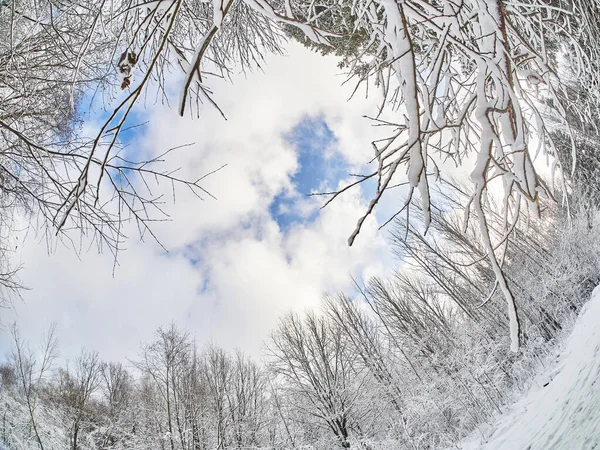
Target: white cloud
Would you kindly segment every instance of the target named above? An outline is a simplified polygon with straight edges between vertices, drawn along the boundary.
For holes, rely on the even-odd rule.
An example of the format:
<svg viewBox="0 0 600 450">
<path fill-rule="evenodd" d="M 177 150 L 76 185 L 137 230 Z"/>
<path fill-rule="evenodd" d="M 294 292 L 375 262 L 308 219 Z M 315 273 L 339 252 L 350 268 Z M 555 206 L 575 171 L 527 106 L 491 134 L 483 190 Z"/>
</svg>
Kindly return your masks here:
<svg viewBox="0 0 600 450">
<path fill-rule="evenodd" d="M 24 293 L 25 303 L 16 303 L 14 310 L 24 334 L 35 338 L 52 320 L 57 322 L 64 357 L 73 357 L 82 346 L 99 350 L 104 359 L 134 357 L 140 343 L 149 339 L 156 328 L 172 320 L 194 333 L 200 342 L 212 340 L 227 348 L 239 347 L 255 355 L 281 314 L 291 309 L 315 308 L 324 293 L 351 288 L 350 275 L 366 277 L 384 272 L 393 264 L 383 233 L 377 232 L 375 218 L 366 221 L 362 234 L 352 249 L 345 244 L 366 204 L 358 189 L 346 194 L 322 211 L 314 221 L 297 223 L 283 233 L 268 212 L 275 195 L 294 189 L 289 180 L 298 167 L 296 149 L 282 137 L 306 115 L 322 115 L 339 140 L 339 149 L 350 164 L 359 165 L 371 156 L 372 127 L 359 116 L 369 112 L 370 102 L 361 100 L 345 103 L 351 88 L 341 88 L 334 60 L 312 54 L 297 45 L 291 45 L 289 57 L 269 56 L 265 73 L 253 73 L 231 85 L 219 82 L 214 87 L 216 98 L 229 119 L 225 122 L 215 110 L 204 108 L 200 119 L 178 118 L 174 112 L 157 107 L 150 110 L 151 124 L 142 139 L 132 143 L 130 150 L 158 154 L 173 146 L 193 142 L 197 144 L 172 154 L 167 164 L 180 168 L 182 177 L 194 178 L 227 163 L 227 168 L 207 179 L 205 186 L 219 199 L 201 202 L 184 190 L 177 191 L 177 203 L 165 206 L 174 220 L 156 225 L 156 234 L 172 253 L 165 255 L 156 244 L 129 241 L 127 250 L 121 254 L 115 277 L 111 279 L 112 263 L 110 255 L 83 254 L 80 261 L 65 248 L 47 256 L 45 247 L 28 239 L 20 256 L 26 267 L 23 280 L 34 290 Z"/>
</svg>

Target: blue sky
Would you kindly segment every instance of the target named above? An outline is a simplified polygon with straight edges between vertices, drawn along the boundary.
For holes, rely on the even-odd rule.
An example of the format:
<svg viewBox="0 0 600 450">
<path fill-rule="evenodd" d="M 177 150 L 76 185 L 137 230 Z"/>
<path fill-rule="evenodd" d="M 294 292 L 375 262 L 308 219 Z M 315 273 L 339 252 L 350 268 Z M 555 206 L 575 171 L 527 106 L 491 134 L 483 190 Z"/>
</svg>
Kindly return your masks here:
<svg viewBox="0 0 600 450">
<path fill-rule="evenodd" d="M 298 207 L 298 202 L 306 199 L 309 194 L 317 192 L 329 191 L 337 186 L 339 180 L 346 176 L 348 172 L 348 166 L 339 152 L 337 139 L 322 115 L 306 116 L 284 136 L 286 143 L 295 149 L 298 160 L 298 168 L 291 178 L 293 192 L 285 191 L 275 197 L 269 208 L 270 214 L 284 232 L 294 224 L 313 221 L 317 216 L 319 210 L 312 210 L 309 215 L 303 214 Z M 320 204 L 324 203 L 327 197 L 319 197 Z"/>
</svg>

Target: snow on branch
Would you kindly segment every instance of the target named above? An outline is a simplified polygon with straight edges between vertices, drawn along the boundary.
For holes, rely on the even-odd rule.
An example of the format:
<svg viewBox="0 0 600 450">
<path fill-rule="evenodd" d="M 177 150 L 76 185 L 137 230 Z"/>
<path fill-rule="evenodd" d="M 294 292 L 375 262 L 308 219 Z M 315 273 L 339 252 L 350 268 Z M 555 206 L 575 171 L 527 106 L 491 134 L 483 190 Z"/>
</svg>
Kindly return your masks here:
<svg viewBox="0 0 600 450">
<path fill-rule="evenodd" d="M 355 241 L 365 220 L 390 187 L 407 183 L 407 197 L 396 214 L 410 209 L 414 193 L 418 190 L 425 233 L 429 227 L 431 202 L 428 175 L 442 176 L 439 163 L 450 160 L 460 167 L 469 155 L 474 155 L 475 166 L 470 170 L 475 192 L 468 208 L 474 210 L 479 229 L 500 288 L 507 302 L 510 321 L 511 349 L 517 351 L 519 347 L 519 324 L 515 299 L 506 282 L 495 252 L 483 206 L 487 201 L 492 181 L 496 180 L 503 190 L 504 222 L 509 229 L 509 211 L 520 211 L 522 203 L 537 216 L 541 197 L 552 199 L 554 195 L 535 170 L 534 159 L 541 152 L 550 153 L 559 161 L 552 131 L 548 125 L 548 115 L 567 129 L 572 141 L 573 168 L 576 163 L 576 149 L 569 114 L 563 103 L 566 95 L 555 60 L 566 52 L 574 56 L 575 67 L 581 71 L 583 86 L 590 91 L 597 79 L 597 70 L 590 63 L 585 51 L 597 52 L 591 42 L 597 42 L 600 28 L 586 20 L 577 25 L 573 18 L 585 10 L 587 1 L 561 2 L 559 8 L 534 0 L 522 2 L 471 0 L 464 1 L 378 0 L 374 2 L 363 0 L 352 3 L 357 29 L 366 30 L 370 37 L 369 44 L 351 68 L 351 76 L 357 78 L 357 87 L 371 83 L 380 88 L 388 108 L 382 107 L 380 111 L 394 130 L 388 139 L 374 142 L 376 169 L 372 174 L 334 193 L 335 197 L 350 187 L 376 176 L 377 189 L 348 241 L 350 245 Z M 538 147 L 533 155 L 530 148 L 534 141 Z M 574 111 L 580 111 L 582 106 L 574 106 Z M 471 217 L 467 209 L 464 220 Z"/>
</svg>

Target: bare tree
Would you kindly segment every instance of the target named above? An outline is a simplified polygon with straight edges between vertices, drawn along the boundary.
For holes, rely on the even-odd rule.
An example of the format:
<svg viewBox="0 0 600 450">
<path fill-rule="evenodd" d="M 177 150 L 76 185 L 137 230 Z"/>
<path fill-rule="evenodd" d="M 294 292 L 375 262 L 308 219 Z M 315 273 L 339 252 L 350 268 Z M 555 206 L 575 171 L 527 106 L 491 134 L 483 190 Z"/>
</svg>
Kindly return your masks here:
<svg viewBox="0 0 600 450">
<path fill-rule="evenodd" d="M 257 364 L 245 357 L 241 351 L 237 351 L 233 359 L 231 378 L 227 395 L 228 410 L 231 417 L 233 440 L 235 448 L 242 449 L 252 447 L 260 446 L 260 434 L 265 424 L 266 420 L 268 405 L 265 393 L 267 386 L 267 376 L 263 369 Z"/>
<path fill-rule="evenodd" d="M 11 355 L 11 359 L 15 370 L 20 393 L 25 399 L 29 416 L 29 422 L 34 435 L 40 450 L 44 450 L 44 446 L 42 436 L 39 425 L 36 419 L 36 410 L 38 405 L 39 395 L 39 390 L 44 379 L 47 375 L 57 355 L 58 343 L 55 333 L 55 325 L 51 326 L 43 340 L 41 356 L 41 361 L 38 363 L 33 353 L 25 341 L 21 337 L 15 323 L 11 329 L 14 347 Z"/>
<path fill-rule="evenodd" d="M 130 88 L 129 92 L 115 108 L 101 127 L 98 135 L 86 148 L 85 156 L 77 160 L 76 169 L 77 178 L 54 206 L 53 219 L 59 230 L 63 228 L 72 214 L 81 215 L 82 206 L 96 206 L 99 202 L 103 180 L 107 179 L 125 213 L 130 216 L 146 231 L 150 213 L 155 212 L 155 199 L 143 197 L 135 189 L 143 184 L 136 183 L 126 174 L 130 171 L 144 177 L 157 175 L 169 182 L 182 183 L 199 195 L 210 195 L 199 185 L 201 178 L 192 183 L 179 179 L 169 172 L 156 172 L 148 168 L 155 160 L 126 165 L 118 154 L 118 135 L 128 127 L 127 120 L 134 106 L 146 91 L 158 89 L 159 95 L 168 102 L 165 86 L 165 77 L 172 68 L 183 71 L 185 76 L 177 109 L 182 116 L 188 105 L 206 101 L 218 108 L 206 83 L 209 76 L 228 77 L 233 64 L 241 64 L 245 69 L 259 65 L 265 52 L 281 51 L 281 34 L 273 23 L 278 22 L 290 24 L 303 30 L 309 38 L 317 42 L 326 42 L 326 34 L 311 24 L 298 20 L 274 9 L 266 0 L 223 0 L 191 3 L 178 0 L 173 2 L 161 1 L 147 3 L 130 0 L 120 3 L 114 9 L 104 1 L 93 16 L 95 21 L 112 25 L 115 29 L 111 48 L 113 57 L 117 54 L 116 48 L 123 48 L 118 69 L 122 88 Z M 134 71 L 141 72 L 140 82 L 132 83 Z M 124 186 L 119 184 L 115 172 L 125 179 Z"/>
<path fill-rule="evenodd" d="M 151 223 L 169 217 L 163 206 L 164 190 L 180 185 L 202 198 L 211 196 L 202 186 L 203 176 L 188 181 L 180 178 L 174 170 L 159 167 L 165 156 L 177 149 L 165 149 L 162 155 L 135 159 L 125 152 L 118 133 L 138 124 L 114 125 L 111 118 L 96 136 L 86 137 L 80 127 L 83 111 L 93 109 L 97 98 L 107 103 L 114 98 L 118 75 L 124 66 L 114 67 L 124 41 L 131 38 L 128 15 L 137 13 L 130 2 L 107 0 L 97 1 L 7 0 L 0 9 L 0 206 L 2 213 L 0 224 L 0 287 L 9 292 L 22 288 L 15 275 L 18 267 L 8 267 L 8 250 L 15 247 L 9 241 L 19 226 L 19 219 L 25 218 L 35 232 L 42 232 L 50 245 L 56 236 L 76 251 L 96 244 L 99 250 L 110 251 L 116 257 L 129 233 L 137 229 L 141 238 L 152 234 Z M 127 49 L 130 73 L 138 60 Z M 152 25 L 153 16 L 146 17 L 137 26 Z M 143 49 L 149 42 L 137 42 Z M 126 17 L 125 23 L 119 22 L 119 17 Z M 116 115 L 123 109 L 117 106 Z"/>
<path fill-rule="evenodd" d="M 185 362 L 188 357 L 191 344 L 188 335 L 178 330 L 172 323 L 168 328 L 159 328 L 156 334 L 156 341 L 142 348 L 142 361 L 135 362 L 135 366 L 152 380 L 154 386 L 160 396 L 164 409 L 161 413 L 161 418 L 166 424 L 166 430 L 171 450 L 175 449 L 177 440 L 185 448 L 185 438 L 183 434 L 181 409 L 182 405 L 179 386 Z"/>
<path fill-rule="evenodd" d="M 220 450 L 227 447 L 228 430 L 231 425 L 229 409 L 230 404 L 227 401 L 228 388 L 231 381 L 231 376 L 232 366 L 231 361 L 225 352 L 221 349 L 215 346 L 211 345 L 204 355 L 208 394 L 210 401 L 209 406 L 214 417 L 215 437 L 215 447 Z"/>
<path fill-rule="evenodd" d="M 80 433 L 86 421 L 89 417 L 89 408 L 92 396 L 96 392 L 100 385 L 100 372 L 101 366 L 97 352 L 90 352 L 82 350 L 80 356 L 76 359 L 73 370 L 68 367 L 59 369 L 58 373 L 57 390 L 56 394 L 66 411 L 67 415 L 71 420 L 70 447 L 73 450 L 77 450 L 79 446 Z"/>
<path fill-rule="evenodd" d="M 108 424 L 108 428 L 103 439 L 103 446 L 107 447 L 112 446 L 118 441 L 118 437 L 114 434 L 124 427 L 127 420 L 126 416 L 133 401 L 134 389 L 134 381 L 122 363 L 102 363 L 100 366 L 100 374 L 101 382 L 100 386 L 107 408 Z"/>
<path fill-rule="evenodd" d="M 503 234 L 510 234 L 524 209 L 538 214 L 540 197 L 553 198 L 553 192 L 536 172 L 532 159 L 542 150 L 558 156 L 556 128 L 570 141 L 572 169 L 577 167 L 577 142 L 573 133 L 573 121 L 584 121 L 588 111 L 597 107 L 596 83 L 599 77 L 594 58 L 600 29 L 593 17 L 599 6 L 589 0 L 557 1 L 557 7 L 538 0 L 514 3 L 502 0 L 434 1 L 357 0 L 350 6 L 327 1 L 215 0 L 211 2 L 160 1 L 42 2 L 11 0 L 1 9 L 3 42 L 0 48 L 0 123 L 2 203 L 8 211 L 39 212 L 43 222 L 59 230 L 80 229 L 116 253 L 121 248 L 125 222 L 132 221 L 143 233 L 151 233 L 150 222 L 164 217 L 159 195 L 150 190 L 150 180 L 186 186 L 200 196 L 209 195 L 202 186 L 202 177 L 190 182 L 155 167 L 161 158 L 131 162 L 120 150 L 119 134 L 132 124 L 128 120 L 137 101 L 152 92 L 168 102 L 164 81 L 172 68 L 185 75 L 177 105 L 179 113 L 194 112 L 203 100 L 218 108 L 211 96 L 210 77 L 229 77 L 236 64 L 245 69 L 260 66 L 264 53 L 281 51 L 282 34 L 277 24 L 295 29 L 320 48 L 327 46 L 351 27 L 360 37 L 348 54 L 352 55 L 349 70 L 360 85 L 374 84 L 382 90 L 383 103 L 375 122 L 392 128 L 389 137 L 373 143 L 375 169 L 331 195 L 329 201 L 366 180 L 376 180 L 376 192 L 348 241 L 351 245 L 366 220 L 386 191 L 403 184 L 408 190 L 407 199 L 395 215 L 410 211 L 413 194 L 418 193 L 425 232 L 431 223 L 430 178 L 441 176 L 439 162 L 448 158 L 461 166 L 469 155 L 473 156 L 473 192 L 465 207 L 465 228 L 473 214 L 494 277 L 507 305 L 512 350 L 519 347 L 519 320 L 515 298 L 504 273 L 486 209 L 490 188 L 496 185 L 504 191 L 500 214 L 503 219 Z M 94 87 L 109 97 L 117 85 L 126 91 L 94 138 L 85 139 L 72 131 L 82 93 Z M 566 93 L 558 61 L 569 53 L 570 63 L 581 74 L 580 85 L 591 98 L 578 106 L 577 97 Z M 392 119 L 381 118 L 386 105 Z"/>
<path fill-rule="evenodd" d="M 291 314 L 283 318 L 272 335 L 272 342 L 270 348 L 272 370 L 282 378 L 294 401 L 296 408 L 303 409 L 331 431 L 341 448 L 350 448 L 349 440 L 351 431 L 359 427 L 354 409 L 355 403 L 361 392 L 362 384 L 366 375 L 355 367 L 342 328 L 327 320 L 312 313 L 307 313 L 303 319 Z"/>
</svg>

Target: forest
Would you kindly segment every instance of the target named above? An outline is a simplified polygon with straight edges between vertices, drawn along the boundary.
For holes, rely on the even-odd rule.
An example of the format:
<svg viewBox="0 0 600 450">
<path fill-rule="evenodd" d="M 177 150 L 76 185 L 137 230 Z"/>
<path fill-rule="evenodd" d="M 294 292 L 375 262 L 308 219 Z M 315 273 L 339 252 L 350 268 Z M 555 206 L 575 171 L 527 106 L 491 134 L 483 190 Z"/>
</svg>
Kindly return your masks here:
<svg viewBox="0 0 600 450">
<path fill-rule="evenodd" d="M 600 279 L 600 89 L 600 4 L 595 0 L 211 0 L 0 0 L 0 306 L 1 337 L 10 349 L 0 363 L 0 449 L 146 449 L 177 450 L 355 448 L 368 450 L 460 448 L 461 438 L 480 434 L 530 388 L 533 377 L 550 364 Z M 42 342 L 35 342 L 1 317 L 27 288 L 19 276 L 28 269 L 14 264 L 14 237 L 24 226 L 39 239 L 73 249 L 84 248 L 112 255 L 116 272 L 129 241 L 146 239 L 162 245 L 154 229 L 170 215 L 161 193 L 189 192 L 200 199 L 214 197 L 205 181 L 228 176 L 217 167 L 188 178 L 165 166 L 178 147 L 153 156 L 129 151 L 128 133 L 138 125 L 137 109 L 149 97 L 182 115 L 200 121 L 208 108 L 227 118 L 213 91 L 216 80 L 233 80 L 234 74 L 268 70 L 266 55 L 284 53 L 292 41 L 335 61 L 354 95 L 375 98 L 377 107 L 368 118 L 380 133 L 371 141 L 372 159 L 329 192 L 311 192 L 326 210 L 354 190 L 369 193 L 346 244 L 353 247 L 386 199 L 395 198 L 396 209 L 378 224 L 397 260 L 389 275 L 353 279 L 351 291 L 325 294 L 315 310 L 286 312 L 270 332 L 260 358 L 196 339 L 194 330 L 167 321 L 125 361 L 108 361 L 94 349 L 82 349 L 76 360 L 62 360 L 57 327 L 49 322 Z M 85 117 L 94 105 L 105 105 L 97 129 L 86 128 Z M 462 171 L 462 177 L 448 176 L 448 163 Z"/>
</svg>

